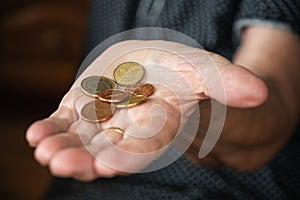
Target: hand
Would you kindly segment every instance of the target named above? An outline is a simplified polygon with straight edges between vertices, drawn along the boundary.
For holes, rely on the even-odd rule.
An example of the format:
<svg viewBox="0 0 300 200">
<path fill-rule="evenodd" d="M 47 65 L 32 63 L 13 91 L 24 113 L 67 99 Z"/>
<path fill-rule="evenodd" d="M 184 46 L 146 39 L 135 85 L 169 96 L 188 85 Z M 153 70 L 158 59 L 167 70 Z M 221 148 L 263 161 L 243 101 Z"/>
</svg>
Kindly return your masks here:
<svg viewBox="0 0 300 200">
<path fill-rule="evenodd" d="M 189 159 L 191 159 L 193 163 L 216 168 L 216 167 L 229 166 L 239 171 L 253 171 L 257 170 L 266 164 L 281 149 L 293 132 L 293 125 L 282 101 L 278 101 L 277 97 L 272 95 L 268 98 L 267 102 L 260 106 L 255 108 L 239 108 L 227 107 L 226 118 L 222 132 L 217 143 L 209 154 L 205 157 L 201 159 L 198 156 L 199 149 L 203 144 L 204 139 L 210 123 L 214 124 L 218 119 L 211 120 L 211 102 L 208 100 L 199 103 L 200 107 L 200 127 L 197 136 L 186 153 Z M 221 106 L 218 102 L 213 103 L 218 104 Z"/>
<path fill-rule="evenodd" d="M 241 65 L 246 66 L 252 71 L 258 74 L 265 79 L 269 89 L 269 95 L 267 101 L 263 104 L 257 107 L 251 108 L 240 108 L 228 107 L 226 118 L 223 130 L 217 144 L 207 157 L 200 159 L 198 158 L 197 153 L 204 139 L 209 123 L 213 124 L 218 121 L 218 117 L 214 118 L 211 122 L 209 121 L 211 113 L 210 106 L 210 102 L 204 101 L 200 103 L 201 112 L 200 127 L 197 136 L 187 154 L 195 163 L 213 166 L 230 166 L 238 170 L 245 171 L 251 171 L 256 170 L 264 165 L 273 158 L 291 136 L 299 119 L 299 97 L 300 91 L 298 74 L 300 61 L 299 58 L 300 49 L 299 40 L 294 34 L 288 31 L 257 26 L 253 26 L 244 30 L 241 46 L 235 56 L 234 62 Z M 223 106 L 216 102 L 215 102 L 219 106 Z"/>
<path fill-rule="evenodd" d="M 161 155 L 178 132 L 179 126 L 184 126 L 200 101 L 208 98 L 212 98 L 225 104 L 237 107 L 251 107 L 259 105 L 264 102 L 267 96 L 267 90 L 263 81 L 246 69 L 232 64 L 224 58 L 215 54 L 209 53 L 212 61 L 207 56 L 207 52 L 180 44 L 166 41 L 127 41 L 116 44 L 107 50 L 93 63 L 83 73 L 76 81 L 69 92 L 64 97 L 57 111 L 48 118 L 33 123 L 27 131 L 27 139 L 31 146 L 36 147 L 35 154 L 37 161 L 44 165 L 48 165 L 54 175 L 66 177 L 73 177 L 84 181 L 92 180 L 98 177 L 110 177 L 135 172 L 142 169 Z M 159 81 L 156 85 L 156 92 L 146 103 L 128 110 L 120 110 L 115 113 L 113 118 L 99 125 L 85 122 L 80 117 L 79 113 L 83 105 L 91 100 L 82 94 L 79 87 L 81 80 L 88 76 L 98 74 L 111 75 L 115 67 L 124 61 L 133 61 L 143 64 L 146 68 L 147 76 L 144 81 L 155 79 L 159 75 Z M 126 135 L 122 140 L 117 133 L 104 135 L 98 134 L 102 129 L 115 126 L 119 127 L 125 131 Z M 223 82 L 224 95 L 220 95 L 219 81 Z M 106 68 L 99 68 L 99 66 L 110 66 Z M 200 72 L 196 69 L 200 66 Z M 215 70 L 210 70 L 216 66 Z M 255 90 L 255 95 L 251 92 Z"/>
</svg>

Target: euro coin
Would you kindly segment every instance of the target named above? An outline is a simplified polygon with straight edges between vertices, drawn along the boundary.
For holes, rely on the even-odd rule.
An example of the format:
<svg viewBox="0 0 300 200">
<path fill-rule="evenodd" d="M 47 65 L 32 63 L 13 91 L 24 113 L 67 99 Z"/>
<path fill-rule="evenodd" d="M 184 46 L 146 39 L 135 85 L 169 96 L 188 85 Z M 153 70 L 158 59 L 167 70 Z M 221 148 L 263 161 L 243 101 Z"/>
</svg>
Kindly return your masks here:
<svg viewBox="0 0 300 200">
<path fill-rule="evenodd" d="M 140 82 L 144 76 L 145 72 L 143 67 L 141 64 L 134 62 L 126 62 L 121 64 L 114 70 L 113 74 L 115 81 L 119 84 L 124 86 L 128 86 Z"/>
<path fill-rule="evenodd" d="M 121 128 L 117 127 L 110 127 L 105 129 L 100 133 L 112 132 L 110 131 L 116 132 L 123 135 L 124 133 L 124 132 Z"/>
<path fill-rule="evenodd" d="M 122 140 L 124 135 L 124 131 L 121 128 L 117 127 L 108 127 L 110 128 L 103 129 L 99 134 L 103 135 L 106 138 L 101 138 L 101 145 L 99 145 L 103 148 L 111 146 L 113 144 L 115 144 Z"/>
<path fill-rule="evenodd" d="M 116 83 L 115 85 L 114 81 L 107 77 L 103 76 L 92 76 L 85 78 L 81 83 L 81 89 L 85 95 L 89 96 L 90 97 L 96 98 L 98 93 L 101 91 L 109 89 L 113 89 L 116 88 Z"/>
<path fill-rule="evenodd" d="M 88 103 L 83 107 L 81 111 L 81 115 L 82 119 L 88 122 L 100 122 L 105 121 L 111 118 L 116 108 L 114 104 L 112 104 L 100 101 L 101 100 L 95 100 Z"/>
<path fill-rule="evenodd" d="M 115 103 L 123 101 L 127 99 L 128 99 L 129 95 L 128 93 L 122 90 L 114 89 L 110 89 L 108 90 L 104 90 L 98 93 L 98 99 L 105 102 Z"/>
<path fill-rule="evenodd" d="M 124 89 L 125 91 L 138 95 L 143 95 L 148 97 L 149 96 L 154 92 L 154 86 L 152 84 L 146 83 L 139 83 L 131 85 Z"/>
<path fill-rule="evenodd" d="M 147 100 L 147 97 L 143 95 L 133 95 L 135 94 L 131 95 L 129 99 L 116 104 L 116 107 L 121 109 L 122 108 L 131 108 L 139 105 L 143 103 Z"/>
</svg>

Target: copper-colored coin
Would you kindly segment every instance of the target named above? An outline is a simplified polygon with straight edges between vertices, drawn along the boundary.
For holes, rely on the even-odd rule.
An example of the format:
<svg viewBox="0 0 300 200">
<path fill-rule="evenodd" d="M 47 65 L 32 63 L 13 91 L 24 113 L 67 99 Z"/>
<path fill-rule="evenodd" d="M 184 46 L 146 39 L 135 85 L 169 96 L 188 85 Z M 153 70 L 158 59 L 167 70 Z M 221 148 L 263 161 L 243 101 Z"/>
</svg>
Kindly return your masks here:
<svg viewBox="0 0 300 200">
<path fill-rule="evenodd" d="M 91 76 L 82 80 L 81 85 L 81 89 L 85 95 L 89 96 L 90 97 L 96 98 L 98 93 L 101 91 L 109 89 L 113 89 L 116 88 L 116 83 L 115 85 L 114 81 L 107 77 L 103 76 Z"/>
<path fill-rule="evenodd" d="M 109 103 L 103 102 L 99 100 L 95 100 L 88 103 L 83 107 L 81 111 L 81 118 L 88 122 L 100 122 L 105 121 L 111 118 L 112 117 L 115 110 L 115 105 Z"/>
<path fill-rule="evenodd" d="M 137 95 L 143 95 L 148 97 L 149 96 L 154 92 L 154 86 L 152 84 L 146 83 L 138 83 L 127 87 L 127 88 L 123 89 L 126 91 Z"/>
<path fill-rule="evenodd" d="M 113 103 L 117 103 L 125 100 L 128 99 L 129 95 L 128 93 L 122 90 L 114 89 L 110 89 L 108 90 L 104 90 L 98 93 L 98 99 L 102 101 Z"/>
<path fill-rule="evenodd" d="M 113 75 L 115 80 L 118 84 L 126 86 L 134 84 L 140 82 L 144 76 L 145 71 L 144 70 L 143 66 L 141 64 L 134 62 L 126 62 L 121 64 L 114 70 Z"/>
<path fill-rule="evenodd" d="M 147 100 L 147 97 L 143 95 L 133 95 L 135 94 L 131 95 L 129 99 L 116 104 L 116 107 L 119 108 L 130 108 L 134 107 L 143 103 Z"/>
</svg>

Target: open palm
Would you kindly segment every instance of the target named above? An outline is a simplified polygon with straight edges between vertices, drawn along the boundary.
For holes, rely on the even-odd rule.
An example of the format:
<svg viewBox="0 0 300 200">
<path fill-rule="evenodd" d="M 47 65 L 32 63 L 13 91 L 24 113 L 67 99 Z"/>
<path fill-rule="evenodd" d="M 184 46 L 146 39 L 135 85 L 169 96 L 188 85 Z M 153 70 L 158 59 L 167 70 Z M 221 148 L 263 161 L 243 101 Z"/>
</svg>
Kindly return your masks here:
<svg viewBox="0 0 300 200">
<path fill-rule="evenodd" d="M 57 111 L 48 118 L 38 121 L 31 125 L 27 132 L 27 139 L 31 146 L 36 147 L 35 154 L 36 159 L 43 165 L 48 165 L 51 171 L 55 175 L 66 177 L 73 177 L 84 181 L 92 180 L 98 177 L 108 177 L 135 172 L 144 168 L 155 159 L 162 155 L 179 131 L 181 126 L 185 126 L 190 116 L 196 110 L 198 101 L 207 98 L 213 98 L 228 105 L 240 107 L 249 107 L 261 104 L 266 99 L 267 91 L 262 81 L 248 71 L 233 65 L 226 59 L 215 54 L 209 54 L 212 60 L 208 59 L 205 51 L 193 48 L 177 43 L 162 41 L 125 41 L 111 47 L 102 54 L 83 72 L 63 99 Z M 113 117 L 107 121 L 100 123 L 90 123 L 81 119 L 80 111 L 84 105 L 92 99 L 84 95 L 80 89 L 80 83 L 86 76 L 99 75 L 111 76 L 115 67 L 125 61 L 133 61 L 143 64 L 146 70 L 146 75 L 143 81 L 152 83 L 156 89 L 154 94 L 142 105 L 128 109 L 117 110 Z M 109 127 L 118 127 L 124 130 L 125 135 L 115 131 L 105 132 L 105 134 L 98 134 Z M 220 79 L 216 80 L 215 72 L 219 73 Z M 221 95 L 220 91 L 219 82 L 223 84 Z M 250 93 L 253 89 L 258 92 L 254 95 Z M 201 74 L 194 66 L 200 66 Z M 216 71 L 212 70 L 212 65 L 216 67 Z"/>
</svg>

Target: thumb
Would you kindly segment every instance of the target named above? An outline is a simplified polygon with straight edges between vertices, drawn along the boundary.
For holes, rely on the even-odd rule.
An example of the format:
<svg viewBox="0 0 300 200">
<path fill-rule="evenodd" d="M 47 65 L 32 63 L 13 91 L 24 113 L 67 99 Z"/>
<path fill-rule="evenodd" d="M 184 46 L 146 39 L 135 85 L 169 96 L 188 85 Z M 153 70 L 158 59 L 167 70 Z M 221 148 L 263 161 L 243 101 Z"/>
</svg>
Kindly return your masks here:
<svg viewBox="0 0 300 200">
<path fill-rule="evenodd" d="M 214 88 L 211 89 L 208 96 L 215 99 L 221 103 L 229 106 L 242 108 L 246 108 L 258 106 L 265 102 L 267 98 L 268 94 L 268 90 L 266 85 L 263 80 L 253 73 L 247 69 L 243 67 L 234 64 L 230 64 L 223 68 L 220 73 L 224 91 L 224 93 L 220 92 Z M 210 83 L 213 87 L 214 83 Z M 225 98 L 223 97 L 225 93 Z"/>
</svg>

